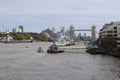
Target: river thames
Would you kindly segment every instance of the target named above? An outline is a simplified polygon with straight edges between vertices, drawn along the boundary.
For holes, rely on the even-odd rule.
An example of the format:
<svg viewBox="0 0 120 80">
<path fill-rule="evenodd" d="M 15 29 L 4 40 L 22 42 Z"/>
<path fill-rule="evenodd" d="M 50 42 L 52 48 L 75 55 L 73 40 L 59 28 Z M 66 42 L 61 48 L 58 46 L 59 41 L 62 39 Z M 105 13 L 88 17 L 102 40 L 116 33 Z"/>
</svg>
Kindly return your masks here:
<svg viewBox="0 0 120 80">
<path fill-rule="evenodd" d="M 84 52 L 76 52 L 78 53 L 71 52 L 67 52 L 56 54 L 47 54 L 46 52 L 47 48 L 53 43 L 41 42 L 39 43 L 27 43 L 9 44 L 4 44 L 0 43 L 0 80 L 120 80 L 120 58 L 114 57 L 109 55 L 101 54 L 97 54 L 95 55 Z M 41 53 L 37 54 L 36 51 L 38 47 L 42 47 L 42 48 L 44 51 L 44 53 Z"/>
</svg>

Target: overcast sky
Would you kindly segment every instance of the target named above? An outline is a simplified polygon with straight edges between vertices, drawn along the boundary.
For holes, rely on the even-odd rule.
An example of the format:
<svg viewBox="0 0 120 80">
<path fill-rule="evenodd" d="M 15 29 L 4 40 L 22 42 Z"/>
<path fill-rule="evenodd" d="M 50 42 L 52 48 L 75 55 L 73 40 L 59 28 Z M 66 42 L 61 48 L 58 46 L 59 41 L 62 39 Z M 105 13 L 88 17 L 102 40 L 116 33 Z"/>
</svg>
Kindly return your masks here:
<svg viewBox="0 0 120 80">
<path fill-rule="evenodd" d="M 63 26 L 67 29 L 72 23 L 75 27 L 76 28 L 81 29 L 85 29 L 90 28 L 94 23 L 97 27 L 97 32 L 105 23 L 109 23 L 112 21 L 119 21 L 120 19 L 120 0 L 0 0 L 0 29 L 2 32 L 3 28 L 3 24 L 5 28 L 9 28 L 11 32 L 12 28 L 22 25 L 23 26 L 25 31 L 30 32 L 42 32 L 40 31 L 46 28 L 56 27 L 54 28 L 57 30 L 59 30 L 61 26 Z"/>
</svg>

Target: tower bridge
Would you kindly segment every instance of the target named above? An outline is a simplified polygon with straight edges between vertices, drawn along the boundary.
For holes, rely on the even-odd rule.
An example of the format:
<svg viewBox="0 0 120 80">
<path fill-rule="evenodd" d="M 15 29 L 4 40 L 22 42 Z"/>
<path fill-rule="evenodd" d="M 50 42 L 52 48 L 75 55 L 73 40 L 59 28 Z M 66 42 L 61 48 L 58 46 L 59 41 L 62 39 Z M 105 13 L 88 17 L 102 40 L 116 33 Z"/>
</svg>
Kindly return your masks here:
<svg viewBox="0 0 120 80">
<path fill-rule="evenodd" d="M 70 27 L 70 39 L 74 39 L 74 35 L 75 31 L 90 31 L 91 33 L 93 43 L 96 39 L 96 26 L 94 25 L 90 28 L 92 29 L 74 29 L 74 26 L 72 24 Z"/>
</svg>

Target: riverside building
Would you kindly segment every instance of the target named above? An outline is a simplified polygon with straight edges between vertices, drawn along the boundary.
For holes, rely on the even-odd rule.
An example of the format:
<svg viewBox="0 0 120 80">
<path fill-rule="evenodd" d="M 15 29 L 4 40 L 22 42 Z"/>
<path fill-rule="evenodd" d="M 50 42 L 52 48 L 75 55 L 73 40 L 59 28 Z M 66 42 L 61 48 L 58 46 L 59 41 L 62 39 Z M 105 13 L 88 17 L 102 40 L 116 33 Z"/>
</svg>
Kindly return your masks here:
<svg viewBox="0 0 120 80">
<path fill-rule="evenodd" d="M 116 46 L 119 47 L 120 47 L 120 21 L 116 21 L 118 22 L 112 22 L 108 24 L 105 24 L 101 30 L 100 29 L 99 36 L 100 38 L 111 37 L 113 37 L 115 40 Z"/>
<path fill-rule="evenodd" d="M 13 28 L 12 32 L 17 33 L 23 33 L 24 29 L 23 31 L 23 26 L 20 26 L 16 28 Z"/>
</svg>

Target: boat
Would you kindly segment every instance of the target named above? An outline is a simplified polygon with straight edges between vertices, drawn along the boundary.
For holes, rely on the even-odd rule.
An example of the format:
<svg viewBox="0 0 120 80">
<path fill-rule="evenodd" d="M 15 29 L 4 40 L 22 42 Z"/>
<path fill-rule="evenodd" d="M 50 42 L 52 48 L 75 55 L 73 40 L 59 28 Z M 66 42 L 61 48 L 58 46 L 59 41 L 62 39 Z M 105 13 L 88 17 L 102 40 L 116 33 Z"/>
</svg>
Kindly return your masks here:
<svg viewBox="0 0 120 80">
<path fill-rule="evenodd" d="M 105 53 L 105 50 L 104 49 L 97 46 L 91 46 L 87 48 L 86 52 L 90 53 L 91 54 L 101 54 Z"/>
<path fill-rule="evenodd" d="M 49 49 L 48 48 L 47 53 L 62 53 L 65 52 L 60 50 L 58 51 L 53 51 Z"/>
<path fill-rule="evenodd" d="M 58 46 L 70 46 L 70 44 L 71 46 L 70 41 L 66 40 L 62 40 L 60 41 L 55 41 L 54 44 Z"/>
<path fill-rule="evenodd" d="M 63 50 L 59 50 L 57 46 L 55 44 L 51 45 L 47 50 L 47 53 L 63 53 L 64 51 Z"/>
</svg>

